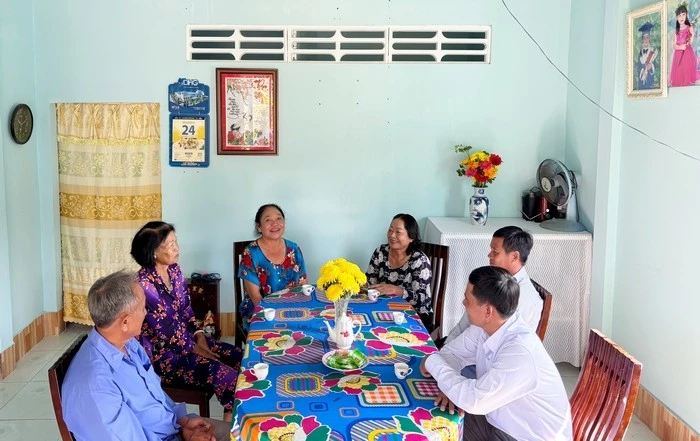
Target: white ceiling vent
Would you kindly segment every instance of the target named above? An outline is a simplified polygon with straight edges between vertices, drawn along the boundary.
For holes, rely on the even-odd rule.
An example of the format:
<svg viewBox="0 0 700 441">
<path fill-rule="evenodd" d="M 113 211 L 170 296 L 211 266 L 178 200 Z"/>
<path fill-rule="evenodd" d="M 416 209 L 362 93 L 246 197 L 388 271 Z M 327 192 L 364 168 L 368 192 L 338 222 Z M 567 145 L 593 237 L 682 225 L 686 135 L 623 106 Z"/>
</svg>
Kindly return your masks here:
<svg viewBox="0 0 700 441">
<path fill-rule="evenodd" d="M 401 27 L 373 26 L 342 27 L 203 25 L 187 25 L 187 57 L 188 61 L 199 60 L 313 62 L 414 63 L 490 63 L 491 26 L 405 26 Z"/>
</svg>

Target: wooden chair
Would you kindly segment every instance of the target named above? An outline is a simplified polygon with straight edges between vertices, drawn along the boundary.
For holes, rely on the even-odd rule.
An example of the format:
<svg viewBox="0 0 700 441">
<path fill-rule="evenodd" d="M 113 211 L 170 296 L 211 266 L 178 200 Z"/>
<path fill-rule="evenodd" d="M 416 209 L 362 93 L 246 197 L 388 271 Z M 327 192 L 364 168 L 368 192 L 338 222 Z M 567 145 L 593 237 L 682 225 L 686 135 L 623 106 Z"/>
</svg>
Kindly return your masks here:
<svg viewBox="0 0 700 441">
<path fill-rule="evenodd" d="M 199 415 L 206 418 L 210 417 L 210 408 L 209 404 L 210 400 L 214 394 L 213 387 L 208 387 L 204 388 L 192 386 L 175 386 L 161 383 L 161 386 L 171 399 L 176 402 L 184 402 L 188 404 L 197 405 L 199 408 Z"/>
<path fill-rule="evenodd" d="M 61 393 L 62 384 L 68 369 L 74 357 L 88 336 L 84 335 L 76 340 L 48 370 L 48 377 L 51 397 L 57 424 L 62 441 L 74 441 L 75 439 L 70 431 L 69 431 L 63 418 L 62 410 Z"/>
<path fill-rule="evenodd" d="M 543 287 L 533 280 L 530 280 L 543 301 L 543 308 L 541 314 L 540 320 L 537 327 L 536 332 L 540 339 L 544 341 L 545 334 L 547 329 L 553 298 L 552 294 Z"/>
<path fill-rule="evenodd" d="M 247 333 L 243 327 L 242 322 L 242 317 L 239 310 L 240 305 L 243 299 L 243 295 L 244 289 L 243 280 L 238 277 L 238 274 L 243 253 L 245 249 L 253 240 L 233 242 L 234 295 L 235 306 L 236 310 L 235 317 L 235 345 L 242 348 L 246 341 Z"/>
<path fill-rule="evenodd" d="M 622 440 L 632 416 L 639 388 L 642 365 L 625 351 L 597 330 L 591 329 L 584 363 L 577 383 L 570 400 L 573 423 L 573 440 L 578 441 L 613 441 Z"/>
<path fill-rule="evenodd" d="M 448 270 L 449 246 L 429 243 L 422 243 L 422 250 L 430 260 L 433 273 L 432 284 L 431 282 L 432 304 L 434 313 L 432 327 L 429 331 L 433 333 L 434 340 L 442 338 L 442 323 Z"/>
</svg>

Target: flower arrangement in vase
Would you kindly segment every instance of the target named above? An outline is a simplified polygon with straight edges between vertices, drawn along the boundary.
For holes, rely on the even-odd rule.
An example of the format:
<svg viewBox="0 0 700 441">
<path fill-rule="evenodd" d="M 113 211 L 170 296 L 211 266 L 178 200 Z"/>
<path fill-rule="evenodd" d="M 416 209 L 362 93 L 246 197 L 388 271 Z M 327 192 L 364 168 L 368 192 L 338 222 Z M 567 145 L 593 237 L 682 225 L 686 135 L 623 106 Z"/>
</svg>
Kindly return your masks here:
<svg viewBox="0 0 700 441">
<path fill-rule="evenodd" d="M 333 301 L 335 309 L 335 328 L 326 322 L 331 340 L 335 342 L 339 349 L 348 349 L 354 340 L 356 334 L 352 332 L 355 324 L 360 325 L 359 321 L 353 321 L 347 314 L 347 308 L 351 297 L 359 293 L 361 288 L 367 281 L 366 276 L 357 265 L 342 258 L 339 258 L 328 262 L 321 267 L 319 277 L 316 284 L 323 289 L 328 300 Z"/>
<path fill-rule="evenodd" d="M 489 201 L 485 194 L 485 187 L 494 181 L 499 171 L 499 166 L 503 163 L 502 158 L 497 154 L 490 153 L 486 151 L 478 151 L 470 152 L 473 146 L 455 145 L 455 152 L 468 154 L 459 164 L 457 171 L 458 176 L 465 176 L 471 179 L 474 190 L 474 194 L 470 198 L 469 208 L 471 223 L 475 225 L 485 225 L 488 218 Z"/>
</svg>

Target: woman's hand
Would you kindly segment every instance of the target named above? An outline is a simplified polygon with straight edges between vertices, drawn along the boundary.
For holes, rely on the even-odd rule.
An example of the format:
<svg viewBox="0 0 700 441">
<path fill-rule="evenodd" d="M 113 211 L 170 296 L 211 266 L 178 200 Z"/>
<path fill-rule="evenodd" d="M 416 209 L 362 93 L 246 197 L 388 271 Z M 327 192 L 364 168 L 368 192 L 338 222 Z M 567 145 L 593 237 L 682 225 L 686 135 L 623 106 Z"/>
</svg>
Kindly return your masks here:
<svg viewBox="0 0 700 441">
<path fill-rule="evenodd" d="M 402 287 L 395 285 L 384 283 L 374 284 L 368 287 L 372 289 L 377 289 L 381 294 L 385 294 L 399 297 L 403 297 L 404 290 Z"/>
<path fill-rule="evenodd" d="M 212 359 L 218 360 L 220 358 L 218 354 L 214 353 L 209 347 L 206 338 L 203 333 L 199 332 L 195 336 L 195 345 L 193 351 L 196 354 L 202 357 Z"/>
</svg>

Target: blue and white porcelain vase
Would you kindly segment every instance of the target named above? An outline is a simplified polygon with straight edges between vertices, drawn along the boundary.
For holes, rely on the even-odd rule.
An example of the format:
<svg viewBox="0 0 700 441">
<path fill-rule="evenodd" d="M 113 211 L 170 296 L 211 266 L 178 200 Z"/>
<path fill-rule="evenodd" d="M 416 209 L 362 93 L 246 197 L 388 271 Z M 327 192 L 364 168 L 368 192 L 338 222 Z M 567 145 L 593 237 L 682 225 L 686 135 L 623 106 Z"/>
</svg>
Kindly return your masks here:
<svg viewBox="0 0 700 441">
<path fill-rule="evenodd" d="M 471 223 L 474 225 L 484 226 L 486 223 L 488 218 L 489 200 L 485 193 L 486 187 L 474 187 L 474 193 L 470 198 L 469 202 L 469 207 Z"/>
</svg>

